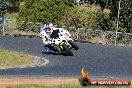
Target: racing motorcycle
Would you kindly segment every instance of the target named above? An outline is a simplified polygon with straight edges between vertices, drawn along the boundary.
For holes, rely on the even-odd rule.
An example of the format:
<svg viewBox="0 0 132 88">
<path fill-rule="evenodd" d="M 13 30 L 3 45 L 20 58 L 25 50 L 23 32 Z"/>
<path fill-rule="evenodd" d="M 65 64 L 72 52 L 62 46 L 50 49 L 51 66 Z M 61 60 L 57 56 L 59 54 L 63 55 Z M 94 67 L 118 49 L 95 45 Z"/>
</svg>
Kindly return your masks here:
<svg viewBox="0 0 132 88">
<path fill-rule="evenodd" d="M 58 52 L 62 51 L 61 52 L 69 54 L 71 56 L 73 56 L 73 54 L 71 50 L 71 48 L 75 48 L 73 49 L 78 50 L 79 48 L 76 44 L 72 38 L 70 33 L 65 29 L 61 29 L 61 32 L 58 28 L 57 30 L 54 30 L 51 35 L 50 38 L 51 36 L 51 44 L 55 45 L 52 47 L 54 47 L 54 51 Z"/>
</svg>

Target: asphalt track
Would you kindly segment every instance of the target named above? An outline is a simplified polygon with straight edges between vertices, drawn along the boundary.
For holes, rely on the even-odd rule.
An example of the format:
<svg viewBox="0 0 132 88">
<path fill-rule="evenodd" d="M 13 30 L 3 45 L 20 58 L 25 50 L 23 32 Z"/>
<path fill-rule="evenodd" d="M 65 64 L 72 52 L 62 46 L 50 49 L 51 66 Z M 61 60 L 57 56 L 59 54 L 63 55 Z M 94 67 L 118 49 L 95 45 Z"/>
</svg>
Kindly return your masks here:
<svg viewBox="0 0 132 88">
<path fill-rule="evenodd" d="M 43 45 L 41 39 L 33 38 L 24 38 L 16 37 L 18 38 L 7 36 L 0 36 L 0 47 L 3 48 L 20 51 L 37 56 L 43 57 L 49 60 L 49 64 L 45 65 L 45 66 L 30 68 L 31 67 L 25 68 L 20 68 L 22 69 L 17 68 L 7 69 L 0 70 L 0 75 L 5 75 L 3 76 L 10 75 L 15 75 L 13 76 L 20 75 L 39 75 L 58 76 L 81 76 L 81 74 L 80 72 L 82 67 L 84 66 L 87 71 L 88 69 L 89 75 L 89 76 L 94 77 L 125 77 L 132 78 L 132 48 L 123 47 L 119 47 L 104 45 L 100 45 L 85 43 L 77 43 L 80 49 L 78 51 L 74 50 L 73 49 L 74 56 L 53 55 L 45 55 L 41 53 Z"/>
</svg>

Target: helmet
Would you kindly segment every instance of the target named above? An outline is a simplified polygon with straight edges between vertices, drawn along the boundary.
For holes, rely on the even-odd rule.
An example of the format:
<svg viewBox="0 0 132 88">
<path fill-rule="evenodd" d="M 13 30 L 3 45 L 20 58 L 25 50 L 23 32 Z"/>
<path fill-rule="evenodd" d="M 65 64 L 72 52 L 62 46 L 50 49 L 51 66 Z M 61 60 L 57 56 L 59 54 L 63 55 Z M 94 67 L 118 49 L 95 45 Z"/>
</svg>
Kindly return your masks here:
<svg viewBox="0 0 132 88">
<path fill-rule="evenodd" d="M 53 24 L 49 22 L 46 22 L 44 25 L 44 29 L 46 33 L 51 33 L 53 29 L 52 26 L 53 28 Z"/>
<path fill-rule="evenodd" d="M 46 22 L 45 25 L 47 27 L 53 27 L 53 24 L 49 22 Z"/>
</svg>

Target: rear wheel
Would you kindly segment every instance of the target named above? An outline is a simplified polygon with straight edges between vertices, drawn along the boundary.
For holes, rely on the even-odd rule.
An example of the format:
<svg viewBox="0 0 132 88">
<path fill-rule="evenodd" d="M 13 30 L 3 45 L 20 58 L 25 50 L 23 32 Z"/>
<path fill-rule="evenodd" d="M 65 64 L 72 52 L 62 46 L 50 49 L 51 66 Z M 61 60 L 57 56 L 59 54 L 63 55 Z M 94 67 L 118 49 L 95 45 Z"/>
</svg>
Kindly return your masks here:
<svg viewBox="0 0 132 88">
<path fill-rule="evenodd" d="M 70 50 L 64 42 L 62 45 L 62 46 L 65 51 L 71 56 L 73 56 L 73 54 L 71 50 L 71 48 Z"/>
<path fill-rule="evenodd" d="M 80 49 L 79 48 L 72 40 L 69 40 L 68 43 L 76 50 Z"/>
</svg>

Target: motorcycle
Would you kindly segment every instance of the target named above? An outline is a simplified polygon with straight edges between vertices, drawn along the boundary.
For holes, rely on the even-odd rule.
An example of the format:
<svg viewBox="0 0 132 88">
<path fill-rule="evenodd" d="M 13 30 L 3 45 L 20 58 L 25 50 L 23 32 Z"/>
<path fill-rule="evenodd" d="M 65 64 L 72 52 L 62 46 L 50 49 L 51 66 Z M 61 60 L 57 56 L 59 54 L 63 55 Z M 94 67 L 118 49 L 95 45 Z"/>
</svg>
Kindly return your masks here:
<svg viewBox="0 0 132 88">
<path fill-rule="evenodd" d="M 54 30 L 51 35 L 50 38 L 51 36 L 51 44 L 55 45 L 53 46 L 55 51 L 59 52 L 62 51 L 60 52 L 65 52 L 69 54 L 71 56 L 73 56 L 73 54 L 71 50 L 71 48 L 75 48 L 73 49 L 78 50 L 79 48 L 76 44 L 72 38 L 70 33 L 65 29 L 60 29 L 62 30 L 56 29 L 58 30 Z"/>
</svg>

